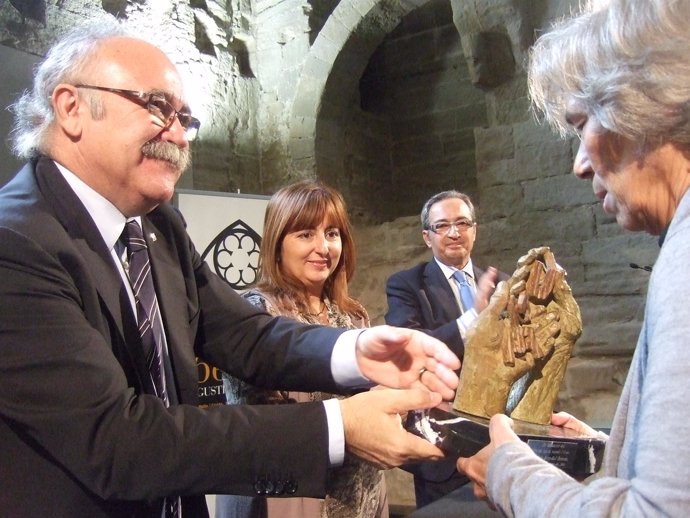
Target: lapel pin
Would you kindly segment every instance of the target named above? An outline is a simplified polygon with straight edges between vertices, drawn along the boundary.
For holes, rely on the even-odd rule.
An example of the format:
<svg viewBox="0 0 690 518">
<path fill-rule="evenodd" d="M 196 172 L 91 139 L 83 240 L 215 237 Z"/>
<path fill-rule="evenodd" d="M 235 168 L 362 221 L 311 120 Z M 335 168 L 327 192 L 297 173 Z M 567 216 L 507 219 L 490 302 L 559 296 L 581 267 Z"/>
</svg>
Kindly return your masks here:
<svg viewBox="0 0 690 518">
<path fill-rule="evenodd" d="M 153 232 L 149 234 L 149 237 L 151 242 L 156 242 L 157 238 L 155 232 L 154 234 Z"/>
</svg>

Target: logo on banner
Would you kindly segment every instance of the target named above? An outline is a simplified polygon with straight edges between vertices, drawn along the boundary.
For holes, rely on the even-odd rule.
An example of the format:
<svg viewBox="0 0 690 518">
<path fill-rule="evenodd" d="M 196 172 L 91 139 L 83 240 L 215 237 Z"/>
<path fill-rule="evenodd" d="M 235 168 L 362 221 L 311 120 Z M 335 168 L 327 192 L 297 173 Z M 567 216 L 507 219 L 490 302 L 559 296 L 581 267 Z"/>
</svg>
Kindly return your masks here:
<svg viewBox="0 0 690 518">
<path fill-rule="evenodd" d="M 261 236 L 242 220 L 238 219 L 220 232 L 207 247 L 201 256 L 210 266 L 215 273 L 224 280 L 234 289 L 238 291 L 244 290 L 256 280 L 258 271 Z M 220 404 L 225 404 L 225 397 L 221 371 L 215 367 L 196 358 L 199 376 L 198 393 L 200 406 L 205 407 Z"/>
</svg>

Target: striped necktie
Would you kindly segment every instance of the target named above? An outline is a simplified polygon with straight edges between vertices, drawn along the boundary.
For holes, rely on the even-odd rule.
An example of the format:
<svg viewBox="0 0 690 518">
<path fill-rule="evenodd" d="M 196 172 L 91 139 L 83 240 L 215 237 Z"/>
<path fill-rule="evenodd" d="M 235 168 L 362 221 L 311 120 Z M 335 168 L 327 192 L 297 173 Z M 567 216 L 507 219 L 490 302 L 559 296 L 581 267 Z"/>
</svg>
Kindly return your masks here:
<svg viewBox="0 0 690 518">
<path fill-rule="evenodd" d="M 159 308 L 153 283 L 147 246 L 139 223 L 135 220 L 131 220 L 126 223 L 122 236 L 127 252 L 129 266 L 127 271 L 135 300 L 139 331 L 143 344 L 145 357 L 150 377 L 157 396 L 163 400 L 167 407 L 170 402 L 168 396 L 163 364 L 163 328 Z"/>
<path fill-rule="evenodd" d="M 161 317 L 153 282 L 147 245 L 143 237 L 142 229 L 136 220 L 131 220 L 126 223 L 121 239 L 126 247 L 128 260 L 126 270 L 134 296 L 137 315 L 138 326 L 143 345 L 145 358 L 149 373 L 156 395 L 163 400 L 166 406 L 170 405 L 163 361 L 163 330 Z M 166 518 L 177 518 L 181 517 L 180 498 L 175 495 L 162 500 L 163 511 L 162 516 Z"/>
</svg>

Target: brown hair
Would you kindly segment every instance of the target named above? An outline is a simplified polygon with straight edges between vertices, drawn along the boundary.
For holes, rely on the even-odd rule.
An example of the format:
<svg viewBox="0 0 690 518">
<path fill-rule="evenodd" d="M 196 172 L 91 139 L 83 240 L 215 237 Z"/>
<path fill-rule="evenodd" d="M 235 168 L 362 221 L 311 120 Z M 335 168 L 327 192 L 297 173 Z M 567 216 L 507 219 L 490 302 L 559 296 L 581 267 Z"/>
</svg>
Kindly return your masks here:
<svg viewBox="0 0 690 518">
<path fill-rule="evenodd" d="M 308 312 L 307 295 L 301 280 L 285 275 L 281 269 L 279 260 L 283 241 L 288 233 L 309 228 L 315 228 L 325 219 L 328 225 L 339 229 L 342 243 L 342 252 L 339 263 L 324 285 L 324 294 L 344 312 L 359 317 L 365 317 L 366 313 L 362 305 L 348 294 L 348 283 L 355 272 L 355 246 L 352 234 L 352 230 L 344 200 L 339 192 L 317 181 L 306 180 L 283 187 L 272 196 L 266 208 L 260 255 L 259 275 L 256 288 L 273 299 L 274 304 L 280 312 Z"/>
</svg>

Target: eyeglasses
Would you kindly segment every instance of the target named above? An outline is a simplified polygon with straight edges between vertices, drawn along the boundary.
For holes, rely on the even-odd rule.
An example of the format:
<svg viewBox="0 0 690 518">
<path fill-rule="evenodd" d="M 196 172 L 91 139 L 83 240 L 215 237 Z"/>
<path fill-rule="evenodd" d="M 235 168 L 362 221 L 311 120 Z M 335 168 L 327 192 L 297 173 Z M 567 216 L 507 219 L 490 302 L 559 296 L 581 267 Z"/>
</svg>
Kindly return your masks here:
<svg viewBox="0 0 690 518">
<path fill-rule="evenodd" d="M 121 95 L 130 100 L 146 108 L 150 114 L 156 118 L 164 129 L 168 129 L 172 124 L 176 116 L 184 130 L 187 141 L 192 141 L 196 138 L 200 125 L 200 121 L 192 116 L 190 113 L 177 111 L 168 101 L 163 93 L 150 93 L 138 91 L 80 84 L 74 86 L 80 88 L 104 91 Z"/>
<path fill-rule="evenodd" d="M 452 223 L 443 221 L 429 225 L 429 230 L 439 235 L 444 236 L 449 234 L 453 228 L 458 233 L 467 231 L 474 226 L 475 222 L 468 220 L 458 220 Z"/>
</svg>

